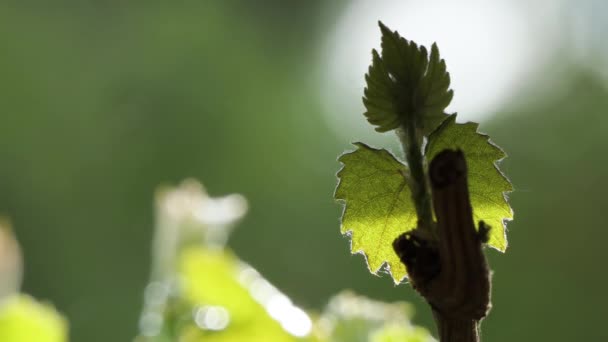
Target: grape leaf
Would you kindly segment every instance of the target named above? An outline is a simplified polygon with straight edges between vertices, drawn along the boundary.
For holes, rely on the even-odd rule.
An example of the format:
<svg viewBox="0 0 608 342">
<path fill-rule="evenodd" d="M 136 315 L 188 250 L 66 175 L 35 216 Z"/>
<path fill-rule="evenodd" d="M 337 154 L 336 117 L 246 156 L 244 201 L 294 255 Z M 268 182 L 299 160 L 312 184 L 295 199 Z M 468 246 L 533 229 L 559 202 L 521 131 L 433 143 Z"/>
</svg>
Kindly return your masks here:
<svg viewBox="0 0 608 342">
<path fill-rule="evenodd" d="M 426 155 L 429 161 L 440 152 L 445 149 L 461 149 L 465 156 L 468 168 L 468 182 L 474 222 L 482 220 L 491 227 L 489 234 L 488 245 L 504 252 L 507 246 L 506 233 L 506 221 L 512 220 L 513 212 L 504 194 L 513 190 L 510 182 L 497 167 L 496 163 L 506 157 L 504 151 L 490 141 L 488 136 L 477 132 L 478 124 L 471 122 L 460 124 L 455 122 L 456 114 L 453 114 L 441 124 L 429 138 Z"/>
<path fill-rule="evenodd" d="M 336 189 L 335 198 L 345 202 L 341 225 L 341 233 L 351 235 L 351 253 L 363 253 L 366 257 L 369 270 L 373 273 L 377 273 L 385 263 L 395 282 L 399 283 L 406 274 L 405 267 L 393 250 L 392 243 L 402 232 L 415 228 L 417 219 L 409 188 L 405 177 L 408 173 L 407 167 L 398 161 L 392 154 L 385 150 L 374 149 L 362 143 L 355 143 L 357 150 L 342 155 L 339 160 L 344 166 L 338 173 L 339 183 Z"/>
<path fill-rule="evenodd" d="M 425 46 L 419 46 L 415 43 L 402 38 L 396 31 L 392 31 L 380 22 L 380 26 L 382 34 L 381 55 L 374 49 L 372 53 L 372 63 L 365 77 L 367 85 L 364 91 L 363 101 L 367 111 L 364 114 L 372 125 L 377 126 L 375 131 L 386 132 L 401 126 L 408 121 L 413 120 L 424 136 L 430 134 L 446 117 L 444 110 L 452 100 L 453 92 L 450 88 L 450 76 L 446 69 L 445 61 L 439 57 L 439 53 L 436 43 L 432 45 L 430 57 Z"/>
</svg>

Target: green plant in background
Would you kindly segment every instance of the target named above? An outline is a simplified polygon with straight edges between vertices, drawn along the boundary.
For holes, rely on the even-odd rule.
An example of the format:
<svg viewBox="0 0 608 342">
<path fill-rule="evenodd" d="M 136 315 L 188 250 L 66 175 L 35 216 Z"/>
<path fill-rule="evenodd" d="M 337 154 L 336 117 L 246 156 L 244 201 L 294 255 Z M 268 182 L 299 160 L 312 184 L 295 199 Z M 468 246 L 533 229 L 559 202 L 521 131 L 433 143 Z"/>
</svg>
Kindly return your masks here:
<svg viewBox="0 0 608 342">
<path fill-rule="evenodd" d="M 157 195 L 157 223 L 153 251 L 152 279 L 146 290 L 144 308 L 140 321 L 141 341 L 234 341 L 243 336 L 251 336 L 252 341 L 274 340 L 279 341 L 291 341 L 296 339 L 264 308 L 276 296 L 286 298 L 249 266 L 241 262 L 224 246 L 232 225 L 246 212 L 246 201 L 238 194 L 216 199 L 208 197 L 201 185 L 196 181 L 188 180 L 178 187 L 159 191 Z M 310 321 L 303 311 L 289 303 L 283 303 L 291 314 Z M 257 298 L 250 294 L 250 290 L 258 294 Z"/>
<path fill-rule="evenodd" d="M 353 253 L 364 253 L 371 272 L 377 273 L 385 264 L 395 283 L 399 283 L 407 276 L 437 312 L 441 340 L 446 340 L 442 323 L 453 323 L 441 318 L 444 313 L 427 287 L 442 270 L 426 262 L 441 259 L 443 213 L 438 209 L 436 187 L 431 180 L 432 161 L 443 156 L 446 149 L 462 151 L 468 163 L 468 196 L 472 207 L 472 221 L 480 223 L 475 248 L 483 242 L 501 251 L 507 249 L 504 221 L 512 219 L 512 212 L 504 196 L 512 187 L 494 164 L 506 155 L 482 134 L 477 133 L 477 123 L 456 124 L 456 114 L 448 115 L 444 113 L 453 96 L 446 67 L 435 44 L 430 50 L 404 39 L 381 24 L 382 52 L 374 51 L 364 96 L 367 120 L 380 132 L 396 131 L 403 147 L 406 165 L 387 151 L 356 143 L 357 149 L 340 157 L 343 167 L 338 174 L 340 181 L 334 196 L 346 203 L 342 221 L 341 231 L 351 236 Z M 226 245 L 231 230 L 247 210 L 247 203 L 240 194 L 211 199 L 199 183 L 190 179 L 176 188 L 166 188 L 158 192 L 156 200 L 156 224 L 150 281 L 145 290 L 143 307 L 139 322 L 138 342 L 201 341 L 269 341 L 344 342 L 433 341 L 428 331 L 411 323 L 412 307 L 404 302 L 384 303 L 371 300 L 346 291 L 332 297 L 322 312 L 308 312 L 297 306 L 252 267 L 238 258 Z M 66 320 L 52 308 L 16 291 L 20 283 L 21 265 L 17 246 L 9 230 L 2 229 L 0 238 L 0 342 L 62 342 L 68 339 Z M 467 314 L 475 310 L 456 302 L 457 307 Z M 484 296 L 490 291 L 482 285 L 475 287 Z M 474 319 L 475 323 L 485 314 L 487 304 L 480 315 Z M 487 268 L 478 272 L 489 279 Z M 457 284 L 468 277 L 453 277 Z"/>
<path fill-rule="evenodd" d="M 151 279 L 145 290 L 143 310 L 139 322 L 140 335 L 134 339 L 138 342 L 196 342 L 200 341 L 289 342 L 383 342 L 398 341 L 421 342 L 433 341 L 431 335 L 425 329 L 411 325 L 412 307 L 403 302 L 389 304 L 371 300 L 346 291 L 331 298 L 323 313 L 307 312 L 298 307 L 252 267 L 239 259 L 225 244 L 232 227 L 247 211 L 247 202 L 240 194 L 211 199 L 205 192 L 201 184 L 193 180 L 186 180 L 177 188 L 162 188 L 156 195 L 156 231 L 153 243 L 152 270 Z M 49 305 L 39 303 L 27 295 L 16 293 L 21 277 L 21 258 L 18 245 L 6 224 L 0 224 L 0 342 L 68 342 L 67 321 Z"/>
<path fill-rule="evenodd" d="M 367 86 L 364 92 L 365 116 L 378 132 L 396 131 L 401 143 L 407 164 L 403 163 L 387 151 L 372 148 L 362 143 L 355 143 L 357 149 L 340 157 L 343 167 L 338 174 L 339 183 L 334 196 L 345 203 L 340 231 L 351 236 L 351 252 L 364 254 L 371 273 L 377 273 L 385 265 L 396 283 L 400 283 L 408 273 L 414 286 L 433 306 L 436 317 L 448 314 L 442 311 L 454 309 L 455 304 L 447 300 L 443 309 L 444 293 L 437 295 L 441 286 L 456 287 L 459 280 L 445 278 L 445 285 L 439 281 L 441 272 L 466 272 L 458 269 L 460 259 L 469 257 L 472 252 L 462 251 L 466 256 L 445 255 L 454 252 L 453 242 L 446 238 L 451 232 L 442 232 L 438 222 L 439 210 L 450 212 L 459 202 L 440 208 L 433 205 L 438 199 L 431 196 L 429 175 L 433 160 L 445 150 L 460 151 L 469 167 L 458 161 L 444 161 L 436 168 L 442 176 L 459 177 L 458 171 L 468 170 L 464 180 L 464 191 L 460 191 L 464 210 L 460 216 L 466 216 L 472 205 L 472 222 L 479 222 L 479 236 L 481 241 L 501 251 L 506 250 L 505 222 L 514 216 L 504 194 L 512 190 L 511 184 L 494 164 L 505 157 L 504 152 L 489 141 L 488 136 L 478 133 L 476 123 L 456 124 L 456 114 L 448 115 L 443 112 L 453 97 L 445 61 L 440 58 L 437 46 L 433 44 L 429 54 L 426 48 L 403 38 L 380 23 L 382 35 L 381 53 L 372 50 L 373 60 L 366 77 Z M 482 292 L 477 313 L 464 317 L 477 321 L 484 317 L 489 306 L 489 275 L 482 254 L 477 253 L 478 265 L 472 266 L 462 263 L 480 278 L 481 285 L 467 284 L 462 286 L 479 286 Z M 479 244 L 466 237 L 457 237 L 474 249 Z M 455 222 L 445 222 L 444 226 L 450 225 L 457 226 Z M 460 158 L 455 155 L 441 158 Z"/>
<path fill-rule="evenodd" d="M 281 342 L 312 341 L 378 341 L 428 341 L 433 340 L 426 330 L 412 326 L 410 320 L 412 309 L 405 303 L 390 304 L 372 301 L 348 292 L 342 293 L 331 299 L 323 313 L 308 313 L 298 307 L 253 268 L 240 260 L 224 245 L 232 227 L 245 213 L 247 205 L 245 199 L 239 195 L 231 195 L 220 198 L 210 198 L 198 182 L 188 179 L 178 187 L 159 191 L 157 197 L 157 222 L 153 253 L 152 279 L 145 291 L 144 307 L 140 320 L 140 335 L 136 340 L 153 342 L 176 341 L 276 341 Z"/>
<path fill-rule="evenodd" d="M 18 293 L 21 281 L 22 267 L 21 253 L 17 242 L 13 235 L 9 224 L 5 222 L 0 222 L 0 341 L 7 342 L 68 342 L 67 321 L 51 305 L 38 302 L 28 295 Z"/>
</svg>

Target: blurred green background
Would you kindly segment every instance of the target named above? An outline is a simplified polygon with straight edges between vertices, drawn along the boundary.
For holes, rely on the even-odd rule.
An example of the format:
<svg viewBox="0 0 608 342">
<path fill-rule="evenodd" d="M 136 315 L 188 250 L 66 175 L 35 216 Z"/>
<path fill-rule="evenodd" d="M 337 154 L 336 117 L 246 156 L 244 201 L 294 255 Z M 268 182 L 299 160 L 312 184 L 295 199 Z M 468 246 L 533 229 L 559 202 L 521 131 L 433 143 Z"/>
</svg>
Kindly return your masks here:
<svg viewBox="0 0 608 342">
<path fill-rule="evenodd" d="M 376 299 L 412 301 L 417 307 L 416 323 L 432 327 L 431 313 L 408 286 L 394 286 L 388 276 L 370 276 L 361 256 L 350 256 L 348 240 L 339 234 L 340 207 L 332 198 L 339 166 L 335 158 L 357 140 L 398 151 L 392 134 L 379 135 L 365 122 L 361 100 L 364 69 L 371 59 L 370 49 L 379 45 L 378 18 L 407 37 L 427 45 L 436 40 L 452 74 L 456 98 L 449 109 L 460 112 L 459 120 L 475 120 L 510 156 L 502 165 L 517 189 L 510 197 L 516 220 L 508 225 L 510 246 L 506 254 L 488 251 L 494 271 L 493 310 L 482 326 L 484 341 L 608 341 L 604 320 L 608 316 L 606 230 L 608 147 L 608 5 L 601 1 L 480 2 L 348 1 L 185 1 L 173 2 L 69 1 L 1 1 L 0 10 L 0 212 L 11 217 L 25 257 L 24 291 L 53 303 L 69 317 L 72 341 L 128 341 L 136 334 L 143 290 L 149 277 L 150 245 L 153 229 L 153 190 L 161 183 L 176 183 L 187 176 L 200 179 L 212 195 L 239 192 L 249 199 L 251 211 L 228 242 L 234 251 L 304 308 L 320 309 L 331 295 L 346 287 Z"/>
</svg>

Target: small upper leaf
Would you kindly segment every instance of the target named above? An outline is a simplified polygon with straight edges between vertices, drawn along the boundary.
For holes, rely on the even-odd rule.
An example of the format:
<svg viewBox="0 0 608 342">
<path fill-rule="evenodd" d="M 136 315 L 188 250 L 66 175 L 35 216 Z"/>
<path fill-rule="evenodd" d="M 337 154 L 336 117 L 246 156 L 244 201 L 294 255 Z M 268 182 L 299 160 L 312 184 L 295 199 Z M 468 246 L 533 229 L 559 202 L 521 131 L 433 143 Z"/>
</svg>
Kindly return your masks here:
<svg viewBox="0 0 608 342">
<path fill-rule="evenodd" d="M 426 155 L 429 161 L 440 152 L 445 149 L 461 149 L 465 156 L 468 168 L 468 178 L 469 192 L 473 213 L 474 223 L 483 220 L 490 228 L 488 244 L 501 251 L 505 251 L 507 244 L 505 233 L 505 223 L 513 218 L 513 213 L 504 193 L 512 191 L 512 186 L 508 179 L 500 172 L 495 163 L 507 156 L 504 152 L 490 141 L 488 136 L 477 132 L 478 124 L 470 122 L 463 124 L 455 123 L 456 113 L 444 121 L 441 125 L 429 138 Z"/>
<path fill-rule="evenodd" d="M 370 123 L 376 126 L 377 131 L 384 132 L 394 129 L 413 120 L 417 128 L 425 135 L 430 134 L 446 117 L 444 110 L 449 104 L 453 96 L 453 92 L 450 88 L 450 76 L 446 69 L 445 61 L 439 57 L 438 47 L 434 43 L 429 56 L 426 48 L 403 38 L 396 32 L 379 23 L 382 32 L 381 57 L 376 50 L 372 51 L 372 63 L 366 76 L 367 86 L 364 91 L 363 101 L 367 110 L 364 114 Z"/>
<path fill-rule="evenodd" d="M 343 234 L 351 233 L 351 253 L 362 253 L 366 256 L 369 269 L 373 273 L 377 273 L 385 262 L 396 284 L 405 277 L 406 273 L 405 267 L 393 250 L 392 243 L 401 233 L 416 228 L 417 219 L 406 177 L 408 169 L 387 151 L 374 149 L 362 143 L 355 143 L 357 150 L 343 155 L 338 159 L 344 166 L 338 173 L 339 183 L 335 193 L 335 198 L 346 202 L 341 224 L 341 230 Z"/>
</svg>

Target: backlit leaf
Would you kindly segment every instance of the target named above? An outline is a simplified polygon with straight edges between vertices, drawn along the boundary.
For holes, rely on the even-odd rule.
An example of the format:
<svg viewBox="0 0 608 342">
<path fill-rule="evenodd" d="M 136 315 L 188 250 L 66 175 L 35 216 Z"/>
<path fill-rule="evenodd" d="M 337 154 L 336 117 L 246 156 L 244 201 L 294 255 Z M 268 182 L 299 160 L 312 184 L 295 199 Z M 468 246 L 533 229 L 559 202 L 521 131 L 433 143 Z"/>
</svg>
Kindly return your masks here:
<svg viewBox="0 0 608 342">
<path fill-rule="evenodd" d="M 401 126 L 413 120 L 417 128 L 425 135 L 429 134 L 447 117 L 444 113 L 444 109 L 448 106 L 453 96 L 453 92 L 450 88 L 450 76 L 446 69 L 445 61 L 440 58 L 437 46 L 433 44 L 429 55 L 426 48 L 403 38 L 396 31 L 392 31 L 379 22 L 382 34 L 381 55 L 376 50 L 372 50 L 372 63 L 365 77 L 367 85 L 364 91 L 363 101 L 367 110 L 364 114 L 372 125 L 376 125 L 376 130 L 380 132 L 386 132 Z"/>
<path fill-rule="evenodd" d="M 344 201 L 345 207 L 341 224 L 341 233 L 351 235 L 351 253 L 363 253 L 366 257 L 369 270 L 373 273 L 377 273 L 385 262 L 396 284 L 406 275 L 405 267 L 393 250 L 392 241 L 405 231 L 415 228 L 417 219 L 406 177 L 408 171 L 406 166 L 401 163 L 391 154 L 385 150 L 378 150 L 361 143 L 355 143 L 357 150 L 343 155 L 338 159 L 345 166 L 338 172 L 339 183 L 335 193 L 335 198 Z"/>
<path fill-rule="evenodd" d="M 456 114 L 449 117 L 429 138 L 429 143 L 427 147 L 427 160 L 431 161 L 435 155 L 445 149 L 461 149 L 465 156 L 468 168 L 468 182 L 474 222 L 482 220 L 491 227 L 488 244 L 501 251 L 505 251 L 507 244 L 505 233 L 506 221 L 513 219 L 513 213 L 504 194 L 513 190 L 512 186 L 508 179 L 502 174 L 495 163 L 507 156 L 504 152 L 490 141 L 488 136 L 477 132 L 478 124 L 470 122 L 461 124 L 455 122 Z"/>
</svg>

